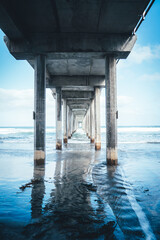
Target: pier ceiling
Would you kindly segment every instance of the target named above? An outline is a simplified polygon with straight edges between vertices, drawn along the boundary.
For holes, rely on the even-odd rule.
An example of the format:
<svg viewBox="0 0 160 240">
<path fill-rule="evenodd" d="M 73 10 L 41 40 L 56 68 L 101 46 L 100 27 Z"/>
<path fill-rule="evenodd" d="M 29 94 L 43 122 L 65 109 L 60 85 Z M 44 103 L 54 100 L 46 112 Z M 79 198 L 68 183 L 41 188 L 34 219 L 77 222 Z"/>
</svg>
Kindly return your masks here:
<svg viewBox="0 0 160 240">
<path fill-rule="evenodd" d="M 10 27 L 3 23 L 4 33 L 6 30 L 6 35 L 13 39 L 20 39 L 23 37 L 30 39 L 34 37 L 44 36 L 47 33 L 75 33 L 79 32 L 84 33 L 93 33 L 97 32 L 102 33 L 130 33 L 132 32 L 140 17 L 150 0 L 126 0 L 122 1 L 112 0 L 113 1 L 107 0 L 102 1 L 96 0 L 79 1 L 69 0 L 70 1 L 62 0 L 30 0 L 24 1 L 14 0 L 1 0 L 2 12 L 4 19 L 6 12 L 8 17 L 9 18 L 13 19 L 12 25 Z M 11 29 L 14 25 L 13 23 L 17 23 L 17 28 Z M 9 19 L 6 20 L 9 26 Z"/>
<path fill-rule="evenodd" d="M 106 93 L 106 120 L 107 138 L 106 137 L 107 160 L 109 164 L 117 164 L 117 98 L 116 67 L 117 59 L 124 59 L 128 57 L 137 39 L 135 33 L 145 16 L 144 12 L 151 0 L 44 0 L 29 0 L 25 1 L 15 0 L 0 0 L 0 27 L 5 34 L 4 40 L 9 51 L 17 60 L 26 60 L 35 69 L 35 85 L 34 98 L 35 102 L 34 117 L 35 124 L 34 137 L 34 143 L 35 163 L 38 164 L 45 161 L 45 127 L 46 87 L 51 89 L 53 96 L 56 100 L 55 114 L 56 116 L 56 150 L 62 150 L 62 101 L 63 103 L 63 114 L 64 144 L 68 141 L 76 130 L 80 121 L 88 137 L 91 138 L 91 143 L 95 142 L 95 149 L 100 151 L 101 147 L 100 112 L 100 96 L 101 88 L 105 87 Z"/>
<path fill-rule="evenodd" d="M 148 0 L 124 0 L 126 1 L 108 0 L 101 1 L 95 0 L 81 1 L 68 0 L 36 0 L 32 1 L 6 0 L 1 0 L 0 5 L 0 27 L 6 35 L 5 41 L 8 48 L 12 55 L 17 59 L 25 59 L 29 60 L 34 59 L 35 55 L 40 54 L 45 54 L 48 59 L 62 59 L 61 63 L 67 65 L 63 63 L 63 59 L 70 59 L 70 66 L 73 72 L 78 58 L 84 59 L 85 58 L 94 59 L 98 58 L 102 59 L 108 54 L 113 54 L 118 58 L 126 58 L 130 52 L 136 40 L 136 36 L 132 34 L 144 11 L 150 1 Z M 87 71 L 90 65 L 89 60 L 85 61 L 81 60 L 76 64 L 80 65 L 83 71 Z M 99 68 L 95 71 L 101 71 Z M 55 68 L 51 67 L 54 72 Z M 52 65 L 52 63 L 48 63 L 48 65 Z M 96 65 L 99 63 L 92 63 Z"/>
<path fill-rule="evenodd" d="M 132 34 L 150 0 L 126 0 L 122 1 L 112 0 L 106 0 L 102 1 L 94 0 L 83 1 L 63 0 L 37 0 L 33 1 L 5 0 L 0 0 L 0 27 L 6 35 L 4 40 L 11 54 L 17 59 L 28 60 L 34 69 L 34 60 L 36 56 L 41 54 L 46 56 L 47 82 L 47 87 L 55 87 L 58 85 L 52 82 L 55 76 L 65 76 L 69 77 L 78 76 L 96 76 L 100 77 L 105 75 L 105 59 L 106 55 L 113 55 L 118 59 L 127 57 L 131 51 L 136 41 L 136 36 Z M 91 77 L 89 77 L 89 83 L 92 87 Z M 92 86 L 100 86 L 103 84 L 98 82 L 99 83 Z M 87 85 L 82 80 L 82 84 Z M 61 84 L 62 87 L 66 85 Z"/>
</svg>

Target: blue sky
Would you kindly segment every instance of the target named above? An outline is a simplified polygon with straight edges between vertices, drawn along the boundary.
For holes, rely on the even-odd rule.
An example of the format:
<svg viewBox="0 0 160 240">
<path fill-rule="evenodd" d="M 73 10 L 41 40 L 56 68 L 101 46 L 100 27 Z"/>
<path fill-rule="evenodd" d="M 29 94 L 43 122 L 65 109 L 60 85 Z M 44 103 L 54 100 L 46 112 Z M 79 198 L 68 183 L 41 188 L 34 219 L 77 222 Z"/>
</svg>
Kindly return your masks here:
<svg viewBox="0 0 160 240">
<path fill-rule="evenodd" d="M 137 33 L 138 38 L 134 48 L 127 60 L 120 60 L 117 66 L 118 106 L 119 116 L 118 125 L 122 126 L 139 125 L 160 125 L 160 29 L 160 1 L 157 0 L 149 12 L 146 18 L 140 27 Z M 9 53 L 3 41 L 4 34 L 0 30 L 0 110 L 1 114 L 0 121 L 0 126 L 33 126 L 32 114 L 34 106 L 33 96 L 34 78 L 34 71 L 26 61 L 16 61 Z M 51 126 L 55 125 L 55 102 L 49 89 L 47 89 L 47 126 Z M 105 97 L 104 90 L 102 90 L 101 97 L 101 124 L 105 125 L 105 116 L 104 112 L 105 104 Z"/>
</svg>

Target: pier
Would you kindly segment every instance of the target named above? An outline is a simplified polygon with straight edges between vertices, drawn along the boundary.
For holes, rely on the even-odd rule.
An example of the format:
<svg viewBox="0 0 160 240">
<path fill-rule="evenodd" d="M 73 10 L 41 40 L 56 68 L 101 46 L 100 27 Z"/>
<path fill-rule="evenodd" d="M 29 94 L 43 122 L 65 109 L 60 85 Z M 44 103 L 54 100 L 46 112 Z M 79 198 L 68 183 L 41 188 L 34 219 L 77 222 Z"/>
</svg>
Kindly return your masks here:
<svg viewBox="0 0 160 240">
<path fill-rule="evenodd" d="M 55 112 L 56 122 L 56 149 L 63 152 L 63 143 L 66 144 L 76 130 L 80 123 L 84 130 L 97 151 L 101 149 L 100 116 L 100 96 L 101 88 L 106 88 L 106 160 L 109 165 L 117 165 L 118 161 L 117 146 L 117 121 L 118 117 L 117 100 L 116 67 L 117 60 L 127 58 L 131 51 L 136 41 L 136 32 L 144 18 L 144 13 L 150 2 L 149 9 L 154 1 L 145 0 L 141 1 L 108 1 L 110 0 L 100 1 L 93 0 L 85 1 L 57 1 L 53 0 L 25 1 L 16 1 L 2 0 L 0 4 L 0 27 L 6 35 L 4 40 L 11 54 L 18 60 L 26 60 L 35 69 L 34 90 L 34 110 L 33 114 L 34 122 L 34 160 L 36 164 L 41 164 L 45 162 L 45 130 L 46 88 L 50 88 L 56 100 L 56 108 Z M 63 124 L 62 121 L 62 108 L 63 110 Z"/>
</svg>

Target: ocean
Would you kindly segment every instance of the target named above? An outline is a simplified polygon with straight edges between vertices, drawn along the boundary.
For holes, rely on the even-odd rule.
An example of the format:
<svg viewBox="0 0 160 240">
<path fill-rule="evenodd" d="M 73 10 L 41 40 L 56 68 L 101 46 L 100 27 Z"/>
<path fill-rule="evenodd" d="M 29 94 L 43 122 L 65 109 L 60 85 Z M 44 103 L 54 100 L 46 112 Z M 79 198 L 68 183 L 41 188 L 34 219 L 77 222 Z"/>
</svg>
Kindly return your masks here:
<svg viewBox="0 0 160 240">
<path fill-rule="evenodd" d="M 154 126 L 146 127 L 140 126 L 138 127 L 118 127 L 118 153 L 119 161 L 118 166 L 111 167 L 106 165 L 105 127 L 101 127 L 101 137 L 102 147 L 101 151 L 94 152 L 94 144 L 91 144 L 84 132 L 80 129 L 74 134 L 67 145 L 63 145 L 63 150 L 59 151 L 55 149 L 55 128 L 48 127 L 46 131 L 46 157 L 45 166 L 34 166 L 33 157 L 33 128 L 29 127 L 0 127 L 0 221 L 0 239 L 93 239 L 160 239 L 160 138 L 160 127 Z"/>
</svg>

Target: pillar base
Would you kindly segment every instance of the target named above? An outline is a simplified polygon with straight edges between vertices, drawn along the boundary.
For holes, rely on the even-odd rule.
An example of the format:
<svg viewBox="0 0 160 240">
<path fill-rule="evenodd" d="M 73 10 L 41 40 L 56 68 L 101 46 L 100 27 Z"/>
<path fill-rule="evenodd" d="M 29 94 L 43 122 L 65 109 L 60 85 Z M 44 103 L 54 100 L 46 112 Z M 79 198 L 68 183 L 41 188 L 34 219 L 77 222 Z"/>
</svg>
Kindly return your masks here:
<svg viewBox="0 0 160 240">
<path fill-rule="evenodd" d="M 118 163 L 118 161 L 117 148 L 107 148 L 107 164 L 110 165 L 117 165 Z"/>
<path fill-rule="evenodd" d="M 68 138 L 66 136 L 63 140 L 64 143 L 67 143 L 68 142 Z"/>
<path fill-rule="evenodd" d="M 97 142 L 99 143 L 95 143 L 95 150 L 101 150 L 101 142 Z"/>
<path fill-rule="evenodd" d="M 34 161 L 35 165 L 41 165 L 45 163 L 45 152 L 41 150 L 35 150 L 34 155 Z"/>
<path fill-rule="evenodd" d="M 58 150 L 62 150 L 62 144 L 60 143 L 56 143 L 56 149 Z"/>
<path fill-rule="evenodd" d="M 89 142 L 94 143 L 94 138 L 90 138 L 91 141 Z"/>
</svg>

